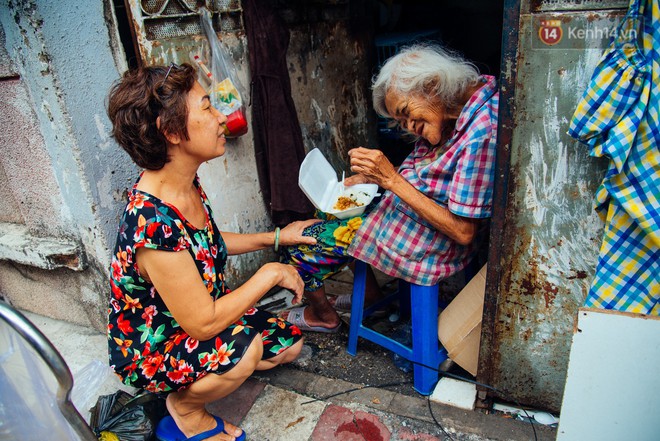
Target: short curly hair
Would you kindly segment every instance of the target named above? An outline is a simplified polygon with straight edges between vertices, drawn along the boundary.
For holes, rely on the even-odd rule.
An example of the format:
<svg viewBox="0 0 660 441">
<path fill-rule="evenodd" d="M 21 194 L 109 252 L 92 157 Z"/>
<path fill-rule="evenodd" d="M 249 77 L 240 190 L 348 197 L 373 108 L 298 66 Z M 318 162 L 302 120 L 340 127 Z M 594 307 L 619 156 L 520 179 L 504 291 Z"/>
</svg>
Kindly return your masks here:
<svg viewBox="0 0 660 441">
<path fill-rule="evenodd" d="M 190 64 L 175 65 L 169 66 L 154 66 L 140 67 L 126 71 L 123 75 L 111 88 L 108 99 L 108 114 L 113 126 L 111 135 L 139 167 L 151 170 L 161 169 L 169 160 L 165 134 L 178 135 L 188 139 L 187 122 L 188 110 L 186 101 L 188 92 L 192 89 L 197 78 L 196 70 Z M 160 127 L 157 126 L 157 120 L 160 116 Z"/>
</svg>

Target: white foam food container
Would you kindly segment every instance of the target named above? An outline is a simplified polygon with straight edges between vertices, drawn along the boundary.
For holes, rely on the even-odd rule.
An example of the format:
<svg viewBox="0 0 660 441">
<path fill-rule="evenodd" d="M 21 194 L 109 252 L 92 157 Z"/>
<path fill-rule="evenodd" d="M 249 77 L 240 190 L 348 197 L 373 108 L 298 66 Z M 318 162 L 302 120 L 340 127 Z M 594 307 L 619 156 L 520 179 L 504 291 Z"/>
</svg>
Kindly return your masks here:
<svg viewBox="0 0 660 441">
<path fill-rule="evenodd" d="M 326 213 L 331 214 L 340 219 L 345 219 L 362 214 L 368 205 L 377 194 L 378 184 L 361 184 L 345 187 L 343 191 L 341 183 L 337 178 L 337 174 L 331 165 L 319 149 L 315 148 L 307 154 L 301 165 L 299 173 L 299 186 L 316 208 Z M 333 208 L 340 196 L 345 196 L 351 198 L 361 205 L 343 210 L 337 210 Z"/>
</svg>

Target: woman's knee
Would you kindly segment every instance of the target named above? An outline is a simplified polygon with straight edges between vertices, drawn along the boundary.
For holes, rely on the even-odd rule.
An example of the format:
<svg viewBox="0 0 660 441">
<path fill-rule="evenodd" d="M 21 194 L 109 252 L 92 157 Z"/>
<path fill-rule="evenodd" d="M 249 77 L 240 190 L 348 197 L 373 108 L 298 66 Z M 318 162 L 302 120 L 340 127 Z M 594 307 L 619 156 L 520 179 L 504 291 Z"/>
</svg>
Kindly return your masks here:
<svg viewBox="0 0 660 441">
<path fill-rule="evenodd" d="M 252 341 L 249 346 L 241 360 L 239 364 L 245 360 L 246 363 L 251 365 L 256 366 L 262 358 L 264 349 L 263 346 L 263 341 L 258 334 Z"/>
<path fill-rule="evenodd" d="M 277 365 L 292 362 L 299 356 L 303 346 L 303 339 L 301 339 L 283 352 L 279 356 L 272 359 L 271 360 Z"/>
</svg>

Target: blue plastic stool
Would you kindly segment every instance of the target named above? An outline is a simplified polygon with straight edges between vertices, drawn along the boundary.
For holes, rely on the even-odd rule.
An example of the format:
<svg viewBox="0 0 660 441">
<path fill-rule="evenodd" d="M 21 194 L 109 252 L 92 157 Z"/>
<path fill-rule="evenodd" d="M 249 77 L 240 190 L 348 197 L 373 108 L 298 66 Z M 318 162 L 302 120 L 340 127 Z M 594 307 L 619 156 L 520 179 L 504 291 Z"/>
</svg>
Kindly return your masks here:
<svg viewBox="0 0 660 441">
<path fill-rule="evenodd" d="M 398 291 L 364 310 L 364 301 L 367 265 L 361 261 L 356 261 L 354 271 L 354 279 L 350 325 L 347 351 L 350 355 L 356 356 L 358 337 L 362 337 L 387 349 L 414 363 L 414 389 L 422 395 L 431 395 L 438 380 L 438 370 L 440 365 L 448 356 L 445 348 L 439 348 L 438 331 L 438 285 L 430 286 L 424 286 L 413 284 L 400 280 Z M 381 307 L 394 301 L 398 296 L 402 309 L 402 315 L 406 313 L 405 309 L 410 308 L 412 331 L 412 347 L 408 347 L 390 338 L 367 327 L 362 324 L 363 318 L 370 315 Z M 436 369 L 431 369 L 423 366 L 428 366 Z"/>
</svg>

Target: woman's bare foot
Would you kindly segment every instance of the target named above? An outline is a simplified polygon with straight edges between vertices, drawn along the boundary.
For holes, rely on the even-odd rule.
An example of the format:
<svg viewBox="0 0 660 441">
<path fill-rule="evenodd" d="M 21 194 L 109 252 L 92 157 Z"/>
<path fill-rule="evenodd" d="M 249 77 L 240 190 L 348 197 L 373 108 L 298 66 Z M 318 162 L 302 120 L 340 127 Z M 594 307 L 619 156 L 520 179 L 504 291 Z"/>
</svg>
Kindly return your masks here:
<svg viewBox="0 0 660 441">
<path fill-rule="evenodd" d="M 197 411 L 189 412 L 184 415 L 177 411 L 177 402 L 174 394 L 167 395 L 166 404 L 167 408 L 174 421 L 181 432 L 188 438 L 215 428 L 217 425 L 215 418 L 203 408 Z M 211 441 L 234 441 L 236 437 L 241 436 L 243 430 L 225 421 L 224 422 L 224 432 L 208 438 Z"/>
</svg>

